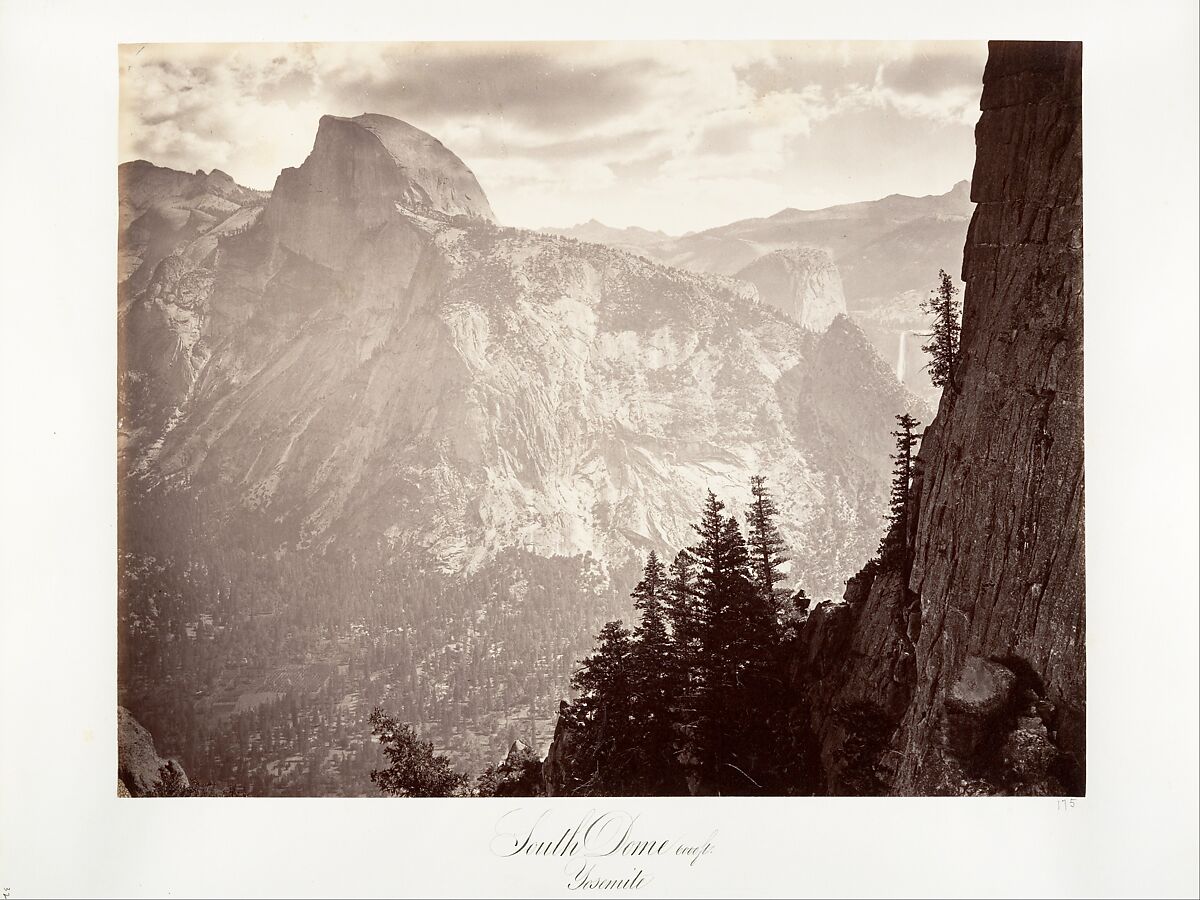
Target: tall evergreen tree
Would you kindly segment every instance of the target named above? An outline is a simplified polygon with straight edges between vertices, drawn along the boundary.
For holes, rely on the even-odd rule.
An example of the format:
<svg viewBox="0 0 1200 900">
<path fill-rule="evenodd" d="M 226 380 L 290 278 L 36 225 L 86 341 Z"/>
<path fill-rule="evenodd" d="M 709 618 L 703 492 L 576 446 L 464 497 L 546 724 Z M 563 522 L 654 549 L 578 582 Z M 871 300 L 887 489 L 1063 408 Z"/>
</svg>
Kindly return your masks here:
<svg viewBox="0 0 1200 900">
<path fill-rule="evenodd" d="M 638 707 L 637 714 L 663 720 L 667 715 L 666 706 L 672 685 L 674 647 L 668 630 L 667 617 L 667 604 L 670 592 L 667 574 L 655 552 L 651 551 L 647 559 L 642 578 L 632 593 L 635 608 L 640 612 L 640 622 L 633 634 L 631 661 L 634 699 Z"/>
<path fill-rule="evenodd" d="M 753 580 L 750 556 L 736 518 L 720 516 L 721 504 L 710 494 L 698 532 L 703 540 L 691 550 L 699 565 L 697 589 L 705 613 L 697 666 L 700 687 L 697 726 L 699 749 L 711 786 L 720 793 L 754 793 L 761 790 L 761 783 L 754 777 L 748 751 L 763 722 L 758 710 L 764 692 L 764 678 L 779 626 L 773 609 Z"/>
<path fill-rule="evenodd" d="M 644 645 L 665 646 L 668 642 L 666 614 L 669 585 L 667 573 L 656 553 L 653 549 L 648 555 L 641 580 L 631 594 L 635 607 L 641 614 L 641 622 L 635 630 L 635 640 Z"/>
<path fill-rule="evenodd" d="M 628 697 L 629 654 L 632 648 L 631 633 L 619 619 L 605 624 L 598 635 L 595 651 L 582 661 L 581 667 L 572 678 L 572 686 L 581 693 L 583 699 L 623 697 Z"/>
<path fill-rule="evenodd" d="M 920 439 L 914 430 L 921 424 L 909 414 L 897 415 L 898 430 L 891 432 L 896 441 L 896 452 L 890 457 L 893 461 L 893 475 L 889 503 L 888 526 L 879 548 L 880 557 L 884 562 L 893 564 L 903 561 L 904 557 L 909 523 L 909 497 L 913 465 L 913 449 Z"/>
<path fill-rule="evenodd" d="M 780 567 L 789 560 L 785 553 L 786 547 L 776 524 L 778 511 L 763 476 L 755 475 L 750 478 L 752 500 L 747 512 L 747 542 L 751 568 L 756 586 L 778 617 L 784 612 L 786 593 L 780 586 L 785 578 Z"/>
<path fill-rule="evenodd" d="M 674 739 L 672 704 L 678 701 L 680 682 L 674 644 L 668 631 L 666 610 L 670 591 L 668 576 L 656 553 L 651 550 L 646 563 L 642 579 L 632 593 L 634 604 L 641 614 L 641 620 L 633 635 L 630 670 L 631 713 L 637 737 L 634 748 L 639 758 L 632 787 L 636 793 L 672 793 L 680 787 L 672 759 Z"/>
<path fill-rule="evenodd" d="M 695 561 L 689 550 L 683 549 L 677 553 L 669 569 L 665 608 L 666 617 L 671 629 L 672 640 L 678 665 L 686 667 L 690 665 L 699 635 L 701 619 L 695 585 Z"/>
<path fill-rule="evenodd" d="M 578 750 L 574 760 L 575 778 L 583 784 L 578 787 L 581 793 L 600 795 L 622 793 L 635 765 L 631 735 L 635 726 L 632 716 L 633 707 L 631 678 L 632 674 L 631 655 L 633 645 L 631 632 L 619 620 L 606 623 L 598 635 L 595 651 L 584 660 L 572 679 L 572 686 L 581 694 L 565 712 L 577 736 Z"/>
<path fill-rule="evenodd" d="M 930 355 L 930 361 L 926 367 L 929 372 L 931 381 L 935 387 L 943 387 L 948 384 L 953 385 L 960 344 L 960 330 L 961 302 L 956 298 L 959 291 L 945 270 L 939 270 L 939 285 L 921 304 L 921 310 L 934 318 L 931 332 L 927 336 L 930 341 L 922 346 L 922 351 Z"/>
</svg>

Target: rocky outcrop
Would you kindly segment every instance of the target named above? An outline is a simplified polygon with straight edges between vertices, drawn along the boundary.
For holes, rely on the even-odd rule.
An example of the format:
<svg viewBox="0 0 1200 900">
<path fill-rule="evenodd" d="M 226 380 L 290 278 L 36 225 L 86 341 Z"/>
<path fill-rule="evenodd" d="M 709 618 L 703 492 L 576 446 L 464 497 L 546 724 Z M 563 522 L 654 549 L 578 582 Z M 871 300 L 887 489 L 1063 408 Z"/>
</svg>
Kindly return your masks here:
<svg viewBox="0 0 1200 900">
<path fill-rule="evenodd" d="M 163 759 L 157 753 L 152 736 L 124 707 L 118 707 L 118 796 L 142 797 L 153 793 L 162 776 L 162 770 L 166 768 L 178 786 L 187 789 L 189 782 L 181 765 L 175 759 Z"/>
<path fill-rule="evenodd" d="M 201 264 L 216 247 L 218 235 L 247 228 L 261 212 L 268 194 L 238 185 L 223 171 L 186 173 L 157 166 L 143 159 L 121 164 L 118 169 L 119 223 L 118 246 L 118 277 L 127 298 L 144 288 L 160 260 L 178 253 L 186 256 L 193 266 Z"/>
<path fill-rule="evenodd" d="M 567 713 L 568 705 L 566 701 L 560 702 L 554 735 L 542 767 L 545 794 L 550 797 L 569 795 L 576 786 L 571 774 L 575 737 L 570 726 Z"/>
<path fill-rule="evenodd" d="M 800 637 L 791 678 L 799 694 L 795 727 L 810 730 L 820 747 L 822 792 L 918 794 L 1015 793 L 1079 793 L 1083 791 L 1085 712 L 1083 504 L 1083 359 L 1080 44 L 993 42 L 985 75 L 972 192 L 976 205 L 962 266 L 966 287 L 961 356 L 954 379 L 923 439 L 909 502 L 915 507 L 905 570 L 869 571 L 849 584 L 844 606 L 817 608 Z"/>
<path fill-rule="evenodd" d="M 763 302 L 777 309 L 806 328 L 816 331 L 824 331 L 836 316 L 846 314 L 846 304 L 840 275 L 830 252 L 819 248 L 793 247 L 766 254 L 738 272 L 736 276 L 755 285 Z"/>
</svg>

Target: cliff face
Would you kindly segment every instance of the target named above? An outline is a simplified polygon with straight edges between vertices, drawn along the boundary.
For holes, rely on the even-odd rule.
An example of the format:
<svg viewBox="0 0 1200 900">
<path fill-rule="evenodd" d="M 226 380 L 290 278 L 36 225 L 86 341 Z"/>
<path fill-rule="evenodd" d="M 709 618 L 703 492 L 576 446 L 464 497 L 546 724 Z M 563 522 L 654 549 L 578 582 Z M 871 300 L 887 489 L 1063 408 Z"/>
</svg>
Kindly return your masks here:
<svg viewBox="0 0 1200 900">
<path fill-rule="evenodd" d="M 316 263 L 339 272 L 351 268 L 362 257 L 361 248 L 396 221 L 398 209 L 463 216 L 492 221 L 492 210 L 475 176 L 459 158 L 431 136 L 403 122 L 385 116 L 366 114 L 352 119 L 322 116 L 312 152 L 300 168 L 283 170 L 277 180 L 265 218 L 282 246 Z"/>
<path fill-rule="evenodd" d="M 772 252 L 765 255 L 738 272 L 736 277 L 749 281 L 757 287 L 762 300 L 810 330 L 819 331 L 826 329 L 836 316 L 847 314 L 841 278 L 832 256 L 828 251 L 817 248 L 794 247 Z"/>
<path fill-rule="evenodd" d="M 1074 43 L 992 43 L 984 81 L 972 196 L 977 205 L 968 235 L 962 272 L 966 285 L 961 357 L 955 377 L 923 439 L 910 500 L 915 512 L 908 542 L 910 572 L 868 570 L 849 584 L 845 605 L 814 611 L 798 643 L 790 675 L 799 697 L 793 725 L 811 732 L 820 751 L 819 792 L 921 794 L 1083 792 L 1085 699 L 1083 507 L 1083 362 L 1081 103 L 1081 46 Z"/>
</svg>

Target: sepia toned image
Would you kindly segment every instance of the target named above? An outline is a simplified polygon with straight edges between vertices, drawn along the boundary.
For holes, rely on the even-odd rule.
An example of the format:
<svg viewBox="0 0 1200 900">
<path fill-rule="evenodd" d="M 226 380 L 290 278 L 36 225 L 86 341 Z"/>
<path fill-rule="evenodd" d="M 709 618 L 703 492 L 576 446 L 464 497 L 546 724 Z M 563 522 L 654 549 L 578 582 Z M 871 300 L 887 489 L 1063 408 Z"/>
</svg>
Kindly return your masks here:
<svg viewBox="0 0 1200 900">
<path fill-rule="evenodd" d="M 122 44 L 120 51 L 117 271 L 118 794 L 131 797 L 1082 796 L 1086 793 L 1082 43 L 941 41 L 306 44 Z"/>
</svg>

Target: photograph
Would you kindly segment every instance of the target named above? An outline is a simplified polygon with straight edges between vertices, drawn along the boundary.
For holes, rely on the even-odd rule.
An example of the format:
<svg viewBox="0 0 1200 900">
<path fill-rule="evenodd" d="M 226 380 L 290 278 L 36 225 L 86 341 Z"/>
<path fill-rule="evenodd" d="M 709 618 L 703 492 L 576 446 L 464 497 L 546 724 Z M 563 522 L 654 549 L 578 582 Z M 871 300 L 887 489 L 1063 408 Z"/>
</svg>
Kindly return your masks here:
<svg viewBox="0 0 1200 900">
<path fill-rule="evenodd" d="M 0 900 L 43 898 L 1035 898 L 1200 898 L 1200 5 L 1188 0 L 1010 0 L 984 6 L 933 0 L 786 5 L 775 0 L 458 3 L 0 0 L 0 171 L 4 172 L 0 288 Z"/>
<path fill-rule="evenodd" d="M 1082 118 L 1080 42 L 999 42 L 682 42 L 331 44 L 125 44 L 120 50 L 118 329 L 118 792 L 123 796 L 443 797 L 1085 795 L 1086 764 Z"/>
</svg>

